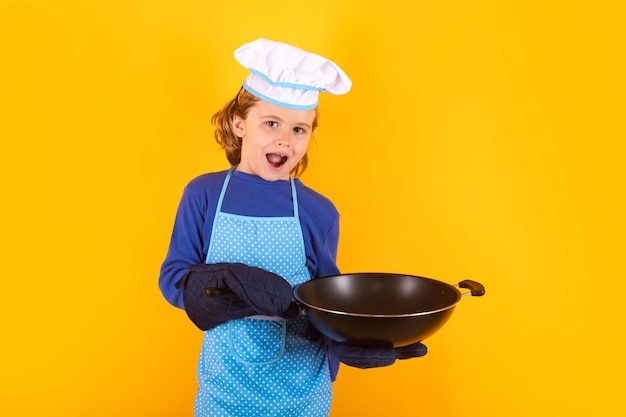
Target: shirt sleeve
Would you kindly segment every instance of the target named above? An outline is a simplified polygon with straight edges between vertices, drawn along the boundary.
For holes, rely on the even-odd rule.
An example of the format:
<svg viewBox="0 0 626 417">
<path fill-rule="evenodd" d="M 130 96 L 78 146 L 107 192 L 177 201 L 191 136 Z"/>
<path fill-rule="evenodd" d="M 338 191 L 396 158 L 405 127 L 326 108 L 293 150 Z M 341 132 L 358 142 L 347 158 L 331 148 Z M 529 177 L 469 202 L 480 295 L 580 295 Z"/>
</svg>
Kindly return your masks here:
<svg viewBox="0 0 626 417">
<path fill-rule="evenodd" d="M 323 243 L 320 251 L 318 255 L 318 263 L 316 273 L 312 278 L 322 277 L 336 275 L 340 273 L 337 264 L 337 258 L 339 234 L 339 220 L 338 216 L 332 226 L 323 238 Z"/>
<path fill-rule="evenodd" d="M 184 309 L 182 288 L 178 289 L 174 286 L 188 270 L 190 265 L 204 263 L 203 254 L 203 229 L 205 208 L 203 207 L 205 203 L 187 186 L 180 201 L 167 254 L 161 268 L 159 279 L 159 287 L 167 301 L 174 306 Z"/>
</svg>

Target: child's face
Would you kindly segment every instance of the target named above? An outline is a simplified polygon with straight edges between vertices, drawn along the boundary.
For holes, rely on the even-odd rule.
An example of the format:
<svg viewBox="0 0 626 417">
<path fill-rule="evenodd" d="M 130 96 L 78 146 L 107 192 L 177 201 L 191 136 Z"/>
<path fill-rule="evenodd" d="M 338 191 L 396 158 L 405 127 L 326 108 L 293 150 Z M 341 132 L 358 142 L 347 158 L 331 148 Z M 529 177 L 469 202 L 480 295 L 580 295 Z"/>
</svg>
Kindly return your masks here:
<svg viewBox="0 0 626 417">
<path fill-rule="evenodd" d="M 312 134 L 312 128 L 316 110 L 294 110 L 281 107 L 259 100 L 249 111 L 245 120 L 235 115 L 233 119 L 233 127 L 236 135 L 242 138 L 241 160 L 237 170 L 255 175 L 269 181 L 288 179 L 291 171 L 305 154 Z"/>
</svg>

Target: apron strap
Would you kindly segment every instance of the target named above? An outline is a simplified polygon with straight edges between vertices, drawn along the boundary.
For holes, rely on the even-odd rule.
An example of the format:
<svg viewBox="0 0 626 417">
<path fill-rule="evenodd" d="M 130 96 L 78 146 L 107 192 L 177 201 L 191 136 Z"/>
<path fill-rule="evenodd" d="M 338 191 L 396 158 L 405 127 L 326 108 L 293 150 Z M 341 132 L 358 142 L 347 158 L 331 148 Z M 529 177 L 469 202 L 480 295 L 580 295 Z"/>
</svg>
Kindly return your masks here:
<svg viewBox="0 0 626 417">
<path fill-rule="evenodd" d="M 303 265 L 306 265 L 306 253 L 303 233 L 301 224 L 299 218 L 298 201 L 295 183 L 295 181 L 291 175 L 290 180 L 292 192 L 292 197 L 294 214 L 294 218 L 299 230 L 299 238 L 302 250 L 302 259 Z"/>
<path fill-rule="evenodd" d="M 215 234 L 217 222 L 216 220 L 221 210 L 222 205 L 227 187 L 231 177 L 237 165 L 231 167 L 227 173 L 226 177 L 222 186 L 222 187 L 216 208 L 211 234 L 211 238 L 209 243 L 209 247 L 205 259 L 205 263 L 209 263 L 209 255 L 210 255 L 214 240 L 213 237 Z"/>
<path fill-rule="evenodd" d="M 236 165 L 232 167 L 228 170 L 228 171 L 221 190 L 216 209 L 216 214 L 221 212 L 221 209 L 225 194 L 228 184 L 237 165 Z"/>
<path fill-rule="evenodd" d="M 294 218 L 299 222 L 299 217 L 298 202 L 296 188 L 294 179 L 290 175 L 290 181 L 292 193 L 292 197 L 294 214 Z"/>
</svg>

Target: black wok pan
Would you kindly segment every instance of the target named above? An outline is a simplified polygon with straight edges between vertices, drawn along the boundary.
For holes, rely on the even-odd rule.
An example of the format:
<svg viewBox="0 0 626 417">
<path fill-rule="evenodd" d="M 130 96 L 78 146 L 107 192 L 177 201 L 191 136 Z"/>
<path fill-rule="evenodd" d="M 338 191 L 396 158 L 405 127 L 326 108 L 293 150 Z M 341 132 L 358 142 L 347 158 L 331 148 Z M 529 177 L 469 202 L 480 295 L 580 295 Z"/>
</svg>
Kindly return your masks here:
<svg viewBox="0 0 626 417">
<path fill-rule="evenodd" d="M 471 290 L 462 294 L 457 287 L 434 279 L 409 275 L 378 273 L 358 273 L 332 276 L 314 279 L 294 287 L 294 296 L 302 311 L 317 330 L 330 339 L 362 347 L 399 347 L 421 341 L 437 332 L 451 316 L 456 305 L 464 295 L 484 296 L 485 290 L 482 284 L 468 280 L 462 281 L 456 286 Z"/>
</svg>

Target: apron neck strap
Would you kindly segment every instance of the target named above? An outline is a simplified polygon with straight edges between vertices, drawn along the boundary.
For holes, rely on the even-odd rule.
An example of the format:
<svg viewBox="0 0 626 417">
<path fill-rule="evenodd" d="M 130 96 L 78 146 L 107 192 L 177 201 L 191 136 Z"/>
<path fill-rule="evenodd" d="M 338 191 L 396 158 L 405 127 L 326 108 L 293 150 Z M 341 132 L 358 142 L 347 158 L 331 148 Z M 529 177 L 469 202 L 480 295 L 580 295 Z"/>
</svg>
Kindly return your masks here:
<svg viewBox="0 0 626 417">
<path fill-rule="evenodd" d="M 226 190 L 229 182 L 234 172 L 238 165 L 235 165 L 228 170 L 228 171 L 221 190 L 217 205 L 216 212 L 217 213 L 221 212 L 221 209 Z M 295 181 L 291 174 L 289 178 L 292 194 L 293 207 L 294 215 L 295 219 L 299 221 L 299 215 L 297 195 Z"/>
</svg>

